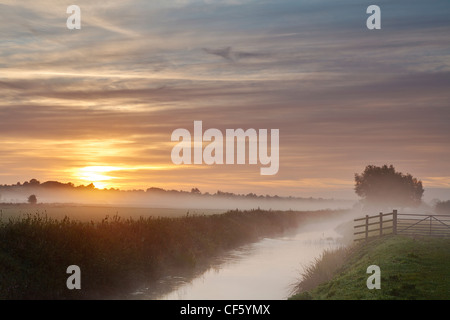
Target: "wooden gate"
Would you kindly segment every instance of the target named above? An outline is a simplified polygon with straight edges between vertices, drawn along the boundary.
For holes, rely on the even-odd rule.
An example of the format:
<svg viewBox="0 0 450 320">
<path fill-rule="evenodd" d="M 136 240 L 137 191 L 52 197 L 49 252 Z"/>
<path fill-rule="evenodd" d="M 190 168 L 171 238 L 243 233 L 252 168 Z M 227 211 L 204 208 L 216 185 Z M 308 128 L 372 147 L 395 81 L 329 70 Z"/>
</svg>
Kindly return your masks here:
<svg viewBox="0 0 450 320">
<path fill-rule="evenodd" d="M 414 236 L 450 237 L 450 215 L 420 214 L 402 214 L 397 212 L 397 209 L 390 213 L 381 213 L 371 216 L 367 215 L 362 218 L 355 219 L 354 223 L 360 223 L 354 226 L 355 232 L 354 231 L 355 241 L 365 240 L 389 234 L 398 234 Z"/>
</svg>

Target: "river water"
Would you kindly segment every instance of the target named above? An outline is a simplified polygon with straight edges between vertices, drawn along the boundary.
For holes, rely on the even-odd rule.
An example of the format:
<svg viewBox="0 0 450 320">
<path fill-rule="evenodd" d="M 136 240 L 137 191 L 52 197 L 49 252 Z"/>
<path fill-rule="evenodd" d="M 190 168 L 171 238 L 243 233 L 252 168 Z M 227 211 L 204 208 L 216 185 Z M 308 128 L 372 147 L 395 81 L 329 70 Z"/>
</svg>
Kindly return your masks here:
<svg viewBox="0 0 450 320">
<path fill-rule="evenodd" d="M 320 256 L 325 249 L 332 249 L 342 245 L 340 241 L 341 237 L 334 229 L 332 225 L 307 225 L 291 235 L 275 238 L 265 238 L 256 243 L 243 246 L 230 252 L 214 262 L 213 266 L 201 275 L 193 279 L 187 279 L 180 277 L 171 277 L 161 280 L 160 284 L 171 287 L 175 289 L 169 293 L 146 298 L 165 300 L 269 300 L 280 300 L 285 299 L 290 295 L 293 285 L 297 283 L 301 277 L 302 270 Z"/>
</svg>

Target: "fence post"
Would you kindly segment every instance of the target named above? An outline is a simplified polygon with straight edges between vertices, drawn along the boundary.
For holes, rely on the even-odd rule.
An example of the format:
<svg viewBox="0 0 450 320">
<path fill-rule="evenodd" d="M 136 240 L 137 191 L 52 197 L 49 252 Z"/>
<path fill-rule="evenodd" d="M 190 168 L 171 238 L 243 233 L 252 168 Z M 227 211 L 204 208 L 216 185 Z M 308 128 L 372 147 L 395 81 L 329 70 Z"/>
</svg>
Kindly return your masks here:
<svg viewBox="0 0 450 320">
<path fill-rule="evenodd" d="M 383 213 L 381 211 L 379 214 L 380 228 L 380 232 L 379 232 L 380 234 L 380 238 L 382 235 L 382 228 L 383 224 L 382 226 Z"/>
<path fill-rule="evenodd" d="M 393 210 L 393 234 L 396 235 L 397 233 L 397 210 Z"/>
<path fill-rule="evenodd" d="M 430 214 L 430 237 L 432 233 L 432 217 Z"/>
<path fill-rule="evenodd" d="M 368 238 L 369 224 L 369 215 L 366 215 L 366 221 L 365 232 L 365 236 L 366 242 Z"/>
</svg>

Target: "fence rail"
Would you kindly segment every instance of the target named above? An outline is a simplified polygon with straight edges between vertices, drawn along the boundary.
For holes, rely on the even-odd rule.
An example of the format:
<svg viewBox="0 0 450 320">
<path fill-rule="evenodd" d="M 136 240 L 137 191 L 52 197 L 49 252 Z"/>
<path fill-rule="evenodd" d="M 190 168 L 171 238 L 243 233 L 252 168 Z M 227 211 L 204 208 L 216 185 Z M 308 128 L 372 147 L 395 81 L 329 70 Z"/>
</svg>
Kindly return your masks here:
<svg viewBox="0 0 450 320">
<path fill-rule="evenodd" d="M 366 240 L 371 238 L 378 237 L 388 234 L 400 234 L 416 236 L 450 237 L 450 215 L 418 214 L 406 214 L 398 213 L 396 209 L 389 213 L 381 213 L 372 216 L 366 215 L 365 217 L 354 219 L 354 222 L 364 222 L 354 226 L 354 231 L 355 241 Z"/>
</svg>

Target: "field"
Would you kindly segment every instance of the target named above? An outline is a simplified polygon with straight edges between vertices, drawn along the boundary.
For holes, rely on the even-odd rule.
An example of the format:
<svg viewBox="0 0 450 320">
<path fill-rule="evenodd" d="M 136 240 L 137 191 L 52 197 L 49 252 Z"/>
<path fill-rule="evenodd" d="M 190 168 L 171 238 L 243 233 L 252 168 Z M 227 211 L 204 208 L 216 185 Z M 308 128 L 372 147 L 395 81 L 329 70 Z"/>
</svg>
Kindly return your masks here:
<svg viewBox="0 0 450 320">
<path fill-rule="evenodd" d="M 26 204 L 0 204 L 0 220 L 6 221 L 10 218 L 22 218 L 29 214 L 38 214 L 52 218 L 58 219 L 62 219 L 66 216 L 80 221 L 100 221 L 107 216 L 119 216 L 125 219 L 129 218 L 138 219 L 141 217 L 180 217 L 184 216 L 188 213 L 194 215 L 206 214 L 204 215 L 222 213 L 227 210 L 197 209 L 158 208 L 138 207 L 112 206 L 100 205 L 102 206 L 91 205 L 65 204 L 38 204 L 34 205 Z"/>
</svg>

